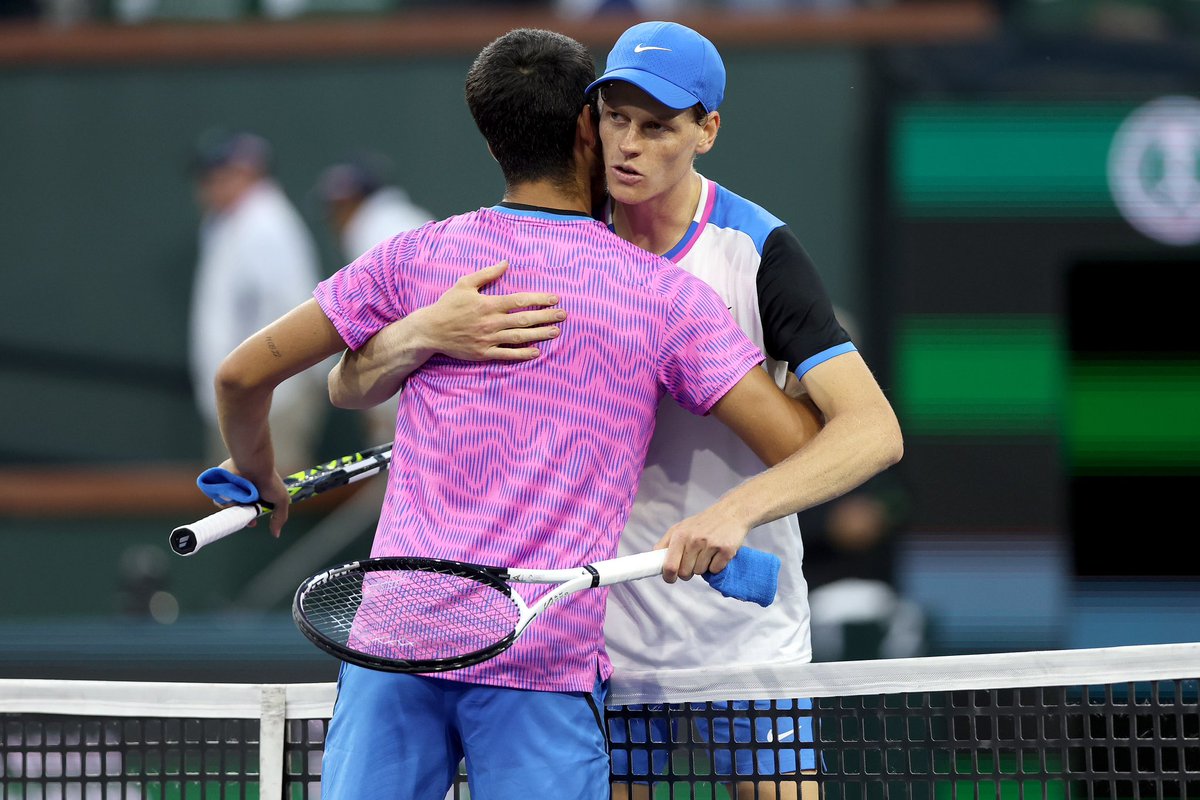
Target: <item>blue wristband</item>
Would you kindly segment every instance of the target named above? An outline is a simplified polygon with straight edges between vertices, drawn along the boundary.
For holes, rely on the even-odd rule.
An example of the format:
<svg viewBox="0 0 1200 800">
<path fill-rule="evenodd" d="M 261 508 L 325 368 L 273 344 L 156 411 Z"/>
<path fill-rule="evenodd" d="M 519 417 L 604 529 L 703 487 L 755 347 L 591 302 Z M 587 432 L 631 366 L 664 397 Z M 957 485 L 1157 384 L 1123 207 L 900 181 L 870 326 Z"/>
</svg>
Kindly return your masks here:
<svg viewBox="0 0 1200 800">
<path fill-rule="evenodd" d="M 764 607 L 771 605 L 776 595 L 781 561 L 775 554 L 743 546 L 724 569 L 716 573 L 706 573 L 702 576 L 710 585 L 725 596 L 754 603 Z"/>
<path fill-rule="evenodd" d="M 256 487 L 250 480 L 218 467 L 205 469 L 197 478 L 197 486 L 207 496 L 215 502 L 222 505 L 235 504 L 246 505 L 257 501 L 260 496 Z"/>
</svg>

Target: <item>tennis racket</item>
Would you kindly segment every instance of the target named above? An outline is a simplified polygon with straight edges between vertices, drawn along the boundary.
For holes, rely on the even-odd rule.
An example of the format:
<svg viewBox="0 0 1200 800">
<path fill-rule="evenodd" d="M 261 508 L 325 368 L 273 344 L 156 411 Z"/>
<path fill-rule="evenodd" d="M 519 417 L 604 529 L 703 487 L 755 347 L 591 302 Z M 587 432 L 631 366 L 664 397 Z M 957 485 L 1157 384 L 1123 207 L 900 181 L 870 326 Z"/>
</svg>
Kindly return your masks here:
<svg viewBox="0 0 1200 800">
<path fill-rule="evenodd" d="M 415 557 L 372 558 L 329 569 L 306 580 L 298 589 L 293 602 L 293 618 L 304 635 L 320 648 L 343 661 L 368 668 L 392 672 L 439 672 L 458 669 L 488 660 L 507 650 L 548 606 L 578 591 L 660 575 L 668 551 L 656 550 L 569 569 L 507 569 L 446 560 Z M 776 555 L 743 547 L 720 574 L 705 576 L 714 587 L 725 595 L 767 604 L 774 596 L 780 562 Z M 512 587 L 512 583 L 556 585 L 529 606 Z"/>
<path fill-rule="evenodd" d="M 392 443 L 387 443 L 343 457 L 285 477 L 284 483 L 288 490 L 291 505 L 330 490 L 371 477 L 389 466 L 392 453 Z M 170 535 L 170 546 L 175 553 L 185 556 L 190 555 L 209 544 L 245 528 L 253 521 L 267 516 L 274 510 L 271 504 L 257 499 L 253 502 L 229 506 L 193 523 L 175 528 Z M 231 480 L 238 480 L 253 489 L 249 482 L 227 473 Z M 253 496 L 257 497 L 257 491 L 253 490 Z"/>
</svg>

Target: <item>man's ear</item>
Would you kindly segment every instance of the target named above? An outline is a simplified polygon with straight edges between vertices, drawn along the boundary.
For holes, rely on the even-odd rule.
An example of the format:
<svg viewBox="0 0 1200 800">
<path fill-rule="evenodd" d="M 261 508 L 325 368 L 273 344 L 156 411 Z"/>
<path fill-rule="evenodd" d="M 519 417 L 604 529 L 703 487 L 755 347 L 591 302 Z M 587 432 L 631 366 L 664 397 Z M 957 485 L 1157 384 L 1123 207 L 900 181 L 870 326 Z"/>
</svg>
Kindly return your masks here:
<svg viewBox="0 0 1200 800">
<path fill-rule="evenodd" d="M 715 111 L 710 113 L 706 122 L 702 127 L 703 134 L 696 150 L 697 155 L 706 153 L 712 149 L 718 134 L 721 122 L 719 112 Z"/>
<path fill-rule="evenodd" d="M 598 119 L 592 104 L 588 103 L 582 109 L 577 121 L 577 136 L 583 144 L 590 148 L 594 149 L 598 147 Z"/>
</svg>

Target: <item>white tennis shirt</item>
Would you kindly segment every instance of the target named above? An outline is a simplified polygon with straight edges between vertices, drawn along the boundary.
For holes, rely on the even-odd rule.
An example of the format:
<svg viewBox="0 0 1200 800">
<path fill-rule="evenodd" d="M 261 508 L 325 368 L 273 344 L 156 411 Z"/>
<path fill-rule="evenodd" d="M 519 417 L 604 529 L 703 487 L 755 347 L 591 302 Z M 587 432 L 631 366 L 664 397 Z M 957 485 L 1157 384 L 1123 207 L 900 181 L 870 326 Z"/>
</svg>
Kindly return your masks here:
<svg viewBox="0 0 1200 800">
<path fill-rule="evenodd" d="M 777 554 L 783 561 L 777 599 L 767 608 L 722 596 L 699 578 L 671 585 L 656 579 L 611 587 L 605 629 L 608 650 L 616 672 L 652 671 L 669 684 L 671 671 L 737 664 L 810 661 L 808 590 L 802 572 L 803 546 L 796 518 L 792 515 L 752 530 L 745 543 Z M 756 205 L 705 178 L 694 221 L 682 241 L 664 255 L 714 288 L 743 330 L 768 356 L 764 366 L 781 386 L 788 370 L 800 375 L 825 360 L 855 349 L 834 315 L 832 305 L 809 258 L 784 223 Z M 708 507 L 730 488 L 765 469 L 761 461 L 733 432 L 718 422 L 684 413 L 673 403 L 662 403 L 636 500 L 620 543 L 621 556 L 650 549 L 671 525 Z"/>
</svg>

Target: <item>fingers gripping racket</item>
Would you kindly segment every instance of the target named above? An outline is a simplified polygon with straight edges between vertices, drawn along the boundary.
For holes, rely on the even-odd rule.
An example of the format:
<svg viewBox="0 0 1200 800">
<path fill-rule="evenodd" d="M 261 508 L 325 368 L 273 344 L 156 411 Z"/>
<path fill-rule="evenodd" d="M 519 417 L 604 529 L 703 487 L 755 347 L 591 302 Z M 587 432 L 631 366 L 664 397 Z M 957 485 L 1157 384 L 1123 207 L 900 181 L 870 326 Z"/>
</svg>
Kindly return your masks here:
<svg viewBox="0 0 1200 800">
<path fill-rule="evenodd" d="M 288 490 L 291 505 L 330 490 L 373 476 L 389 466 L 392 453 L 392 443 L 387 443 L 295 473 L 284 478 L 284 483 Z M 257 499 L 257 492 L 249 482 L 229 473 L 224 473 L 229 479 L 242 482 L 231 493 L 250 490 L 246 497 L 250 502 L 229 506 L 197 521 L 174 529 L 170 536 L 171 549 L 177 554 L 186 556 L 213 542 L 245 528 L 253 521 L 269 515 L 273 509 L 272 504 Z"/>
<path fill-rule="evenodd" d="M 478 664 L 507 650 L 545 609 L 554 603 L 579 591 L 662 574 L 667 550 L 655 551 L 602 561 L 574 569 L 508 569 L 418 557 L 372 558 L 333 568 L 309 578 L 298 588 L 293 605 L 293 618 L 304 635 L 323 650 L 346 662 L 389 672 L 441 672 Z M 775 555 L 743 547 L 720 575 L 727 574 L 739 581 L 709 582 L 724 594 L 765 604 L 774 598 L 779 561 Z M 515 583 L 556 585 L 529 606 L 511 586 Z"/>
</svg>

